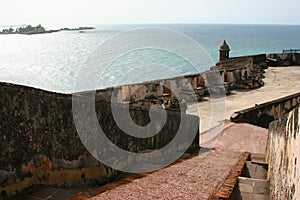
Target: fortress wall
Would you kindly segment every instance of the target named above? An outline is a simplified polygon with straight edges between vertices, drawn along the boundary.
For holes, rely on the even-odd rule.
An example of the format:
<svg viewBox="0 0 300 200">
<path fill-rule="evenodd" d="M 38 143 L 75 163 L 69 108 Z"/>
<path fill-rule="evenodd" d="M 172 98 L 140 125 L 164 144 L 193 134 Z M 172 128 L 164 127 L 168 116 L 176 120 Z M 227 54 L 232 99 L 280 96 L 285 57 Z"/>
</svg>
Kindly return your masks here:
<svg viewBox="0 0 300 200">
<path fill-rule="evenodd" d="M 222 61 L 218 62 L 217 65 L 220 69 L 227 68 L 231 69 L 231 68 L 235 69 L 239 67 L 242 68 L 246 67 L 250 62 L 251 62 L 256 65 L 261 65 L 265 64 L 266 58 L 266 54 L 259 54 L 257 55 L 253 55 L 236 57 L 232 57 Z"/>
<path fill-rule="evenodd" d="M 229 90 L 234 89 L 251 89 L 260 87 L 264 84 L 262 80 L 264 78 L 263 74 L 263 70 L 267 67 L 266 64 L 266 54 L 259 54 L 261 55 L 245 56 L 239 57 L 235 57 L 224 60 L 217 63 L 217 67 L 221 74 L 225 83 L 228 85 L 230 85 Z"/>
<path fill-rule="evenodd" d="M 296 93 L 296 94 L 291 95 L 272 101 L 257 105 L 253 107 L 243 110 L 236 112 L 232 115 L 230 120 L 234 122 L 241 123 L 247 123 L 267 128 L 269 127 L 269 123 L 275 120 L 283 118 L 284 115 L 289 112 L 293 109 L 300 104 L 300 93 Z"/>
<path fill-rule="evenodd" d="M 276 54 L 268 54 L 267 57 L 268 58 L 277 60 L 273 62 L 272 63 L 271 65 L 280 66 L 285 66 L 300 65 L 300 54 L 298 53 L 280 53 Z"/>
<path fill-rule="evenodd" d="M 0 118 L 0 196 L 16 195 L 25 189 L 35 184 L 65 186 L 78 186 L 94 184 L 102 184 L 111 181 L 119 172 L 104 165 L 93 158 L 82 143 L 75 126 L 73 118 L 72 107 L 72 95 L 54 93 L 28 87 L 4 83 L 0 83 L 0 90 L 1 95 L 0 104 L 1 113 Z M 95 107 L 91 107 L 92 110 L 96 110 L 96 118 L 109 139 L 115 144 L 124 149 L 131 152 L 145 152 L 161 148 L 170 142 L 177 133 L 180 125 L 184 133 L 189 134 L 191 126 L 198 127 L 199 119 L 197 116 L 192 116 L 186 115 L 170 110 L 166 111 L 166 122 L 159 133 L 149 138 L 144 139 L 136 138 L 126 134 L 117 126 L 111 112 L 110 99 L 112 88 L 104 91 L 97 91 L 95 98 Z M 130 106 L 129 111 L 130 115 L 134 122 L 139 125 L 147 125 L 150 121 L 148 108 L 142 107 L 138 107 Z M 199 147 L 199 143 L 198 130 L 194 141 L 181 141 L 172 146 L 174 152 L 188 148 L 191 150 Z M 90 101 L 86 97 L 88 92 L 75 94 L 80 105 L 85 105 Z M 119 166 L 125 168 L 132 163 L 136 162 L 133 158 L 123 157 L 120 160 Z M 102 156 L 106 156 L 115 159 L 109 152 L 113 149 L 106 148 L 101 152 L 97 152 Z M 82 125 L 89 125 L 92 119 L 89 115 L 86 115 Z M 117 110 L 125 112 L 129 108 L 124 105 L 116 105 Z M 96 145 L 100 146 L 103 141 L 96 138 Z M 158 114 L 165 111 L 157 109 L 153 114 Z M 164 159 L 163 155 L 157 155 L 158 159 Z M 93 131 L 92 127 L 86 127 L 88 130 Z M 93 141 L 89 134 L 86 135 Z"/>
<path fill-rule="evenodd" d="M 267 149 L 267 160 L 269 164 L 269 175 L 271 195 L 271 199 L 291 199 L 295 200 L 300 198 L 300 164 L 299 160 L 300 146 L 300 115 L 300 107 L 298 106 L 287 114 L 281 120 L 277 120 L 271 123 L 269 127 L 269 135 Z"/>
<path fill-rule="evenodd" d="M 13 195 L 35 184 L 56 185 L 80 185 L 98 183 L 104 183 L 111 180 L 119 172 L 106 166 L 94 159 L 82 144 L 74 123 L 72 109 L 72 95 L 55 93 L 13 84 L 1 83 L 0 88 L 1 95 L 0 104 L 1 113 L 0 136 L 0 195 Z M 95 95 L 95 101 L 96 115 L 99 123 L 106 133 L 109 139 L 120 147 L 132 152 L 145 152 L 163 147 L 173 139 L 179 128 L 178 123 L 182 125 L 183 130 L 188 134 L 192 125 L 199 122 L 198 116 L 191 116 L 180 113 L 181 110 L 167 109 L 167 121 L 160 133 L 150 138 L 139 140 L 128 135 L 118 128 L 111 113 L 111 102 L 119 102 L 118 110 L 126 110 L 130 104 L 129 113 L 135 123 L 141 125 L 146 125 L 150 122 L 148 109 L 155 104 L 151 100 L 156 99 L 170 100 L 174 96 L 190 101 L 198 100 L 203 96 L 208 94 L 207 84 L 204 80 L 215 79 L 210 75 L 220 73 L 214 69 L 203 73 L 178 77 L 162 80 L 155 80 L 141 83 L 98 90 Z M 263 55 L 233 58 L 229 59 L 233 64 L 225 67 L 233 78 L 225 86 L 226 90 L 237 88 L 244 88 L 244 84 L 239 82 L 246 78 L 244 74 L 247 70 L 247 76 L 256 76 L 254 69 L 264 65 Z M 177 151 L 189 144 L 191 149 L 199 148 L 199 139 L 197 135 L 191 145 L 188 141 L 180 141 L 180 145 L 175 145 L 173 151 Z M 124 167 L 135 161 L 131 158 L 125 158 L 119 163 Z M 72 94 L 82 99 L 89 96 L 90 92 Z M 220 81 L 219 85 L 213 86 L 219 92 L 224 85 Z M 159 105 L 155 113 L 165 112 Z M 135 101 L 142 101 L 141 106 L 133 106 Z M 92 119 L 86 116 L 86 123 Z"/>
<path fill-rule="evenodd" d="M 160 98 L 164 95 L 169 95 L 169 98 L 176 97 L 182 98 L 186 101 L 194 101 L 208 94 L 209 90 L 207 85 L 207 75 L 212 74 L 212 71 L 207 71 L 202 73 L 171 78 L 169 79 L 148 81 L 141 83 L 127 85 L 116 87 L 115 94 L 113 99 L 119 102 L 129 101 L 133 102 L 137 100 L 153 98 Z M 233 89 L 256 88 L 263 85 L 263 70 L 266 66 L 266 54 L 261 54 L 259 55 L 247 56 L 231 58 L 217 63 L 216 69 L 220 71 L 221 76 L 220 77 L 225 83 L 225 88 L 228 92 Z"/>
<path fill-rule="evenodd" d="M 119 92 L 121 95 L 117 98 L 114 99 L 119 102 L 129 101 L 133 102 L 137 100 L 156 98 L 161 98 L 164 96 L 169 95 L 169 98 L 178 97 L 186 100 L 187 101 L 193 101 L 197 100 L 195 95 L 203 95 L 207 90 L 205 83 L 204 72 L 199 74 L 189 75 L 185 76 L 181 76 L 168 79 L 148 81 L 146 82 L 122 86 L 118 87 Z M 189 93 L 191 95 L 185 95 Z"/>
</svg>

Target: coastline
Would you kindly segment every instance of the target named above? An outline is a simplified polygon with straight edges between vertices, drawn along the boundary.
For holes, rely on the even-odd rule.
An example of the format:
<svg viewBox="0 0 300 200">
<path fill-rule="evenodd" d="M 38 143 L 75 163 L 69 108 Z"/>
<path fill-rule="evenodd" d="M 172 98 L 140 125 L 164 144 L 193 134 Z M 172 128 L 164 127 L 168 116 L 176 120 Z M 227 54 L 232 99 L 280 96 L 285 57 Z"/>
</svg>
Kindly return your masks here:
<svg viewBox="0 0 300 200">
<path fill-rule="evenodd" d="M 14 31 L 13 30 L 15 29 L 12 29 L 12 31 L 9 31 L 8 29 L 0 31 L 0 35 L 12 35 L 16 34 L 29 35 L 40 34 L 53 33 L 63 31 L 78 31 L 83 32 L 87 30 L 92 30 L 97 28 L 93 27 L 87 27 L 87 26 L 75 28 L 65 28 L 50 30 L 44 30 L 46 29 L 41 26 L 39 27 L 42 29 L 38 30 L 35 30 L 36 27 L 31 27 L 30 25 L 31 30 L 22 32 Z"/>
</svg>

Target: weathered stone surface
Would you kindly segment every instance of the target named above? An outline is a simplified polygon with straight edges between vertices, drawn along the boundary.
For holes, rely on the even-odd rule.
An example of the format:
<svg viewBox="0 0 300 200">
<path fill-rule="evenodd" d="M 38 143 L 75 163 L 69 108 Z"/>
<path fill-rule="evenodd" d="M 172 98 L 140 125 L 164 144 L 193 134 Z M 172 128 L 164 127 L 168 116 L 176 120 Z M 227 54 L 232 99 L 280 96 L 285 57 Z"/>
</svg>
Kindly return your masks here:
<svg viewBox="0 0 300 200">
<path fill-rule="evenodd" d="M 247 109 L 236 112 L 233 114 L 230 120 L 234 122 L 243 123 L 247 123 L 267 128 L 272 121 L 283 118 L 284 115 L 289 112 L 298 105 L 300 104 L 300 93 L 296 93 L 296 94 L 291 95 L 275 100 L 261 104 L 255 106 Z"/>
<path fill-rule="evenodd" d="M 271 187 L 271 199 L 293 199 L 295 200 L 300 198 L 300 166 L 299 162 L 300 146 L 300 136 L 299 138 L 300 130 L 300 118 L 299 114 L 300 112 L 300 108 L 298 105 L 296 108 L 279 120 L 275 121 L 270 124 L 269 133 L 268 145 L 267 152 L 267 158 L 269 165 L 269 176 Z"/>
<path fill-rule="evenodd" d="M 253 192 L 253 186 L 249 184 L 245 184 L 241 183 L 239 185 L 239 189 L 241 192 L 242 193 L 248 193 L 252 194 Z"/>
<path fill-rule="evenodd" d="M 74 185 L 95 182 L 105 182 L 118 173 L 114 170 L 105 166 L 93 158 L 82 143 L 75 126 L 73 118 L 72 107 L 72 95 L 54 93 L 28 87 L 4 83 L 0 83 L 0 90 L 1 95 L 0 104 L 0 108 L 2 111 L 0 118 L 0 170 L 2 170 L 0 178 L 0 193 L 3 191 L 7 194 L 11 195 L 35 184 L 60 185 Z M 181 124 L 187 135 L 193 122 L 198 128 L 199 118 L 195 116 L 188 116 L 177 112 L 167 111 L 167 119 L 165 124 L 161 131 L 152 137 L 148 138 L 136 138 L 127 134 L 118 127 L 112 114 L 110 102 L 112 89 L 104 90 L 96 91 L 95 102 L 96 118 L 108 138 L 115 144 L 125 150 L 135 152 L 147 151 L 161 148 L 167 144 L 173 139 L 177 132 L 180 124 Z M 145 107 L 141 107 L 129 106 L 129 112 L 131 117 L 136 124 L 144 126 L 150 122 L 149 113 L 149 109 Z M 197 135 L 191 146 L 193 148 L 199 148 L 199 139 Z M 128 107 L 121 105 L 116 105 L 117 109 L 125 111 Z M 124 167 L 134 161 L 124 159 Z M 107 156 L 104 151 L 110 151 L 107 149 L 102 152 L 101 156 Z M 85 122 L 89 122 L 90 118 L 88 115 Z M 15 179 L 10 176 L 11 172 L 14 175 Z M 75 94 L 84 97 L 84 94 Z M 101 141 L 97 144 L 101 146 Z M 183 145 L 186 141 L 181 141 Z M 157 112 L 166 112 L 157 110 Z M 180 115 L 184 115 L 182 119 Z M 179 144 L 177 148 L 181 148 Z M 176 147 L 172 150 L 176 151 Z M 129 122 L 124 121 L 125 124 Z"/>
<path fill-rule="evenodd" d="M 279 54 L 268 54 L 267 57 L 268 58 L 270 59 L 268 63 L 271 66 L 286 66 L 299 65 L 300 63 L 300 54 L 298 53 L 283 53 Z"/>
<path fill-rule="evenodd" d="M 238 182 L 233 192 L 230 197 L 230 199 L 235 200 L 243 200 L 248 199 L 252 200 L 261 199 L 270 199 L 270 188 L 269 181 L 267 180 L 242 177 L 238 177 Z"/>
<path fill-rule="evenodd" d="M 268 166 L 267 164 L 253 163 L 251 161 L 247 161 L 245 166 L 243 170 L 242 176 L 257 179 L 267 179 L 267 174 Z"/>
<path fill-rule="evenodd" d="M 8 172 L 4 170 L 0 170 L 0 185 L 4 185 L 12 183 L 16 181 L 16 174 L 15 176 L 14 172 Z"/>
<path fill-rule="evenodd" d="M 258 88 L 264 85 L 263 79 L 264 77 L 263 73 L 266 68 L 266 57 L 265 53 L 260 55 L 246 56 L 230 58 L 219 62 L 216 65 L 222 76 L 225 83 L 230 83 L 228 90 L 237 89 L 251 89 Z"/>
</svg>

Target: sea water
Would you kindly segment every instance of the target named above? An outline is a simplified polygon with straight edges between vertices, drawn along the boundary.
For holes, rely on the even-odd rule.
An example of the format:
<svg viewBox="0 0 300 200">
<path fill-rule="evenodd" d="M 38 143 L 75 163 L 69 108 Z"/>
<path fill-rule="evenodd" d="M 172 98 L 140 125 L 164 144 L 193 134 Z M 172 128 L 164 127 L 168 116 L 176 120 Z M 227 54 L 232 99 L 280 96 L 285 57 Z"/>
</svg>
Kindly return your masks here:
<svg viewBox="0 0 300 200">
<path fill-rule="evenodd" d="M 0 35 L 0 81 L 30 86 L 56 92 L 68 93 L 77 92 L 75 85 L 79 74 L 88 59 L 93 64 L 91 56 L 102 43 L 111 39 L 118 35 L 130 30 L 148 27 L 155 27 L 173 30 L 186 35 L 203 47 L 204 51 L 206 51 L 211 60 L 212 65 L 218 61 L 218 48 L 225 39 L 231 48 L 230 57 L 269 53 L 281 53 L 283 49 L 291 49 L 300 48 L 300 26 L 294 25 L 240 25 L 218 24 L 137 24 L 135 25 L 104 25 L 96 26 L 95 30 L 86 31 L 82 34 L 77 31 L 64 31 L 48 34 L 24 35 Z M 195 70 L 183 58 L 157 50 L 152 50 L 146 48 L 121 56 L 121 59 L 115 61 L 109 70 L 105 70 L 99 69 L 98 73 L 102 75 L 96 88 L 103 88 L 123 84 L 127 84 L 155 79 L 166 78 L 181 75 L 192 74 L 209 69 L 210 65 L 204 65 Z M 169 66 L 174 68 L 175 73 L 170 73 L 170 70 L 166 70 L 157 66 L 151 66 L 151 62 Z M 131 78 L 122 79 L 123 75 L 137 66 L 139 66 L 138 71 L 133 70 L 132 74 L 136 75 Z M 146 64 L 142 65 L 136 62 L 137 58 L 147 60 Z M 174 46 L 179 45 L 175 48 L 179 49 L 183 46 L 174 42 Z M 117 47 L 111 46 L 112 50 Z"/>
</svg>

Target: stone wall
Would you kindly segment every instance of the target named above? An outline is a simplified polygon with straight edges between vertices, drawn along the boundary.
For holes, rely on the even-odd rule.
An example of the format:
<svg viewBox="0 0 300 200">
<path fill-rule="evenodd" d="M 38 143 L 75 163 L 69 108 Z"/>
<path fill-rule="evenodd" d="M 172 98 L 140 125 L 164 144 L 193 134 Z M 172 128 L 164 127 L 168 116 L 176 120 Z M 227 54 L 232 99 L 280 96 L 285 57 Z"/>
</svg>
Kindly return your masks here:
<svg viewBox="0 0 300 200">
<path fill-rule="evenodd" d="M 270 187 L 269 182 L 267 179 L 268 164 L 266 163 L 265 162 L 265 157 L 264 155 L 256 154 L 251 154 L 250 159 L 246 162 L 244 166 L 241 174 L 238 178 L 237 184 L 236 184 L 232 193 L 231 194 L 229 199 L 236 200 L 257 200 L 255 199 L 262 200 L 269 200 L 270 198 Z"/>
<path fill-rule="evenodd" d="M 155 80 L 128 85 L 121 86 L 113 88 L 114 92 L 113 101 L 122 102 L 128 101 L 133 103 L 138 101 L 140 105 L 145 102 L 144 99 L 160 99 L 167 100 L 174 97 L 188 101 L 196 101 L 207 95 L 214 90 L 210 87 L 224 85 L 227 93 L 230 93 L 230 90 L 235 89 L 251 89 L 260 87 L 264 84 L 262 80 L 264 78 L 263 74 L 266 67 L 266 54 L 262 54 L 258 55 L 230 58 L 220 62 L 210 70 L 197 74 L 182 76 L 161 80 Z M 219 80 L 213 83 L 214 85 L 208 82 L 212 77 Z"/>
<path fill-rule="evenodd" d="M 266 60 L 266 54 L 260 54 L 256 55 L 244 56 L 237 57 L 233 57 L 219 62 L 215 65 L 221 69 L 225 69 L 226 68 L 230 70 L 233 70 L 241 68 L 246 68 L 250 65 L 252 64 L 257 65 L 264 65 L 266 68 L 265 64 Z"/>
<path fill-rule="evenodd" d="M 282 118 L 284 115 L 300 104 L 300 93 L 296 93 L 296 94 L 291 95 L 272 101 L 257 105 L 253 107 L 240 111 L 234 113 L 231 117 L 231 121 L 241 123 L 247 123 L 252 124 L 266 128 L 268 128 L 270 122 L 274 121 L 274 120 Z"/>
<path fill-rule="evenodd" d="M 270 186 L 268 181 L 263 179 L 248 178 L 242 177 L 238 177 L 238 183 L 230 199 L 231 200 L 269 200 L 270 198 L 270 194 L 269 190 Z"/>
<path fill-rule="evenodd" d="M 271 66 L 285 66 L 300 65 L 300 54 L 298 53 L 279 53 L 277 54 L 268 54 L 267 57 L 269 59 L 269 63 L 267 63 Z"/>
<path fill-rule="evenodd" d="M 142 100 L 147 99 L 159 98 L 164 99 L 164 97 L 172 98 L 175 97 L 183 99 L 186 101 L 197 101 L 197 97 L 208 93 L 208 89 L 205 80 L 205 73 L 198 74 L 184 76 L 181 76 L 163 80 L 155 80 L 142 83 L 121 86 L 114 89 L 116 94 L 114 100 L 118 102 L 122 102 L 127 101 L 133 102 Z"/>
<path fill-rule="evenodd" d="M 229 85 L 229 90 L 234 89 L 251 89 L 260 87 L 264 84 L 262 80 L 264 78 L 263 74 L 263 70 L 267 67 L 266 64 L 266 54 L 259 54 L 261 55 L 246 56 L 230 58 L 223 61 L 218 62 L 216 66 L 220 72 L 226 85 Z"/>
<path fill-rule="evenodd" d="M 269 164 L 269 176 L 271 188 L 271 199 L 277 200 L 286 199 L 294 199 L 292 200 L 300 199 L 300 166 L 299 162 L 300 150 L 300 137 L 299 133 L 300 127 L 300 107 L 298 106 L 293 110 L 289 113 L 284 116 L 281 120 L 277 120 L 271 123 L 269 129 L 269 134 L 267 150 L 267 160 Z"/>
<path fill-rule="evenodd" d="M 0 83 L 0 90 L 1 95 L 0 104 L 0 109 L 2 112 L 0 118 L 0 196 L 7 196 L 16 195 L 26 188 L 36 184 L 64 186 L 77 186 L 93 184 L 102 184 L 111 181 L 119 172 L 99 162 L 93 158 L 82 143 L 75 126 L 73 118 L 72 107 L 72 95 L 54 93 L 32 88 L 4 83 Z M 167 114 L 166 122 L 159 133 L 151 137 L 143 139 L 139 138 L 135 138 L 127 134 L 117 126 L 111 111 L 110 101 L 112 88 L 104 91 L 97 91 L 95 95 L 96 118 L 107 136 L 114 144 L 128 151 L 135 152 L 145 152 L 161 148 L 170 142 L 176 134 L 180 126 L 187 135 L 193 123 L 198 128 L 199 118 L 196 116 L 190 116 L 168 110 Z M 141 126 L 147 125 L 150 121 L 148 108 L 129 106 L 129 112 L 131 117 L 135 123 Z M 189 150 L 200 147 L 198 133 L 191 145 Z M 185 140 L 172 150 L 176 152 L 180 148 L 185 148 Z M 136 160 L 129 159 L 122 163 L 125 167 Z M 128 109 L 125 105 L 116 105 L 117 110 Z M 86 93 L 73 94 L 83 99 L 83 104 Z M 164 111 L 158 109 L 152 112 L 159 113 Z M 91 119 L 87 116 L 85 122 Z M 104 157 L 105 153 L 101 152 Z"/>
</svg>

